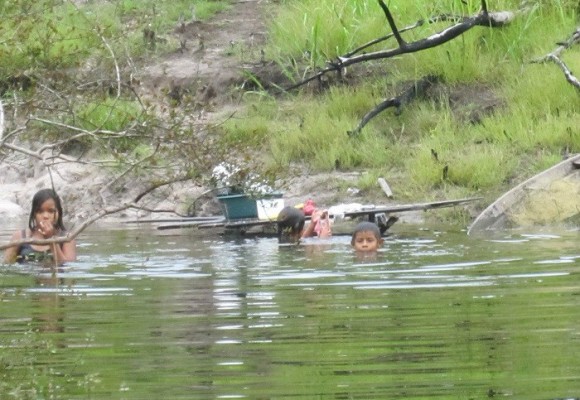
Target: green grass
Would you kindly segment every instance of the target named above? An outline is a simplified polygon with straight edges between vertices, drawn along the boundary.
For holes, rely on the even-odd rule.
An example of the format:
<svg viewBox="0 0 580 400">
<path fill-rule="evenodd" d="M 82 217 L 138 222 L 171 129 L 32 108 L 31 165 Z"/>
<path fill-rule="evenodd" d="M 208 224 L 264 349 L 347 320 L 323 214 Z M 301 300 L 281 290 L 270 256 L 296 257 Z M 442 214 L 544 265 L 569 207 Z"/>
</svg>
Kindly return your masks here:
<svg viewBox="0 0 580 400">
<path fill-rule="evenodd" d="M 355 86 L 335 86 L 319 95 L 297 92 L 292 100 L 282 102 L 274 120 L 260 122 L 271 131 L 264 146 L 272 164 L 280 166 L 303 161 L 315 171 L 362 169 L 368 171 L 359 183 L 363 188 L 376 186 L 376 176 L 392 176 L 400 190 L 411 197 L 442 190 L 446 193 L 496 193 L 519 179 L 556 162 L 564 151 L 580 152 L 580 109 L 577 90 L 567 83 L 557 65 L 530 63 L 554 49 L 557 42 L 566 39 L 576 28 L 578 21 L 578 3 L 573 1 L 557 0 L 552 2 L 534 2 L 509 25 L 503 28 L 476 27 L 457 38 L 433 49 L 372 63 L 369 67 L 375 74 L 358 81 Z M 325 62 L 389 31 L 384 15 L 375 2 L 313 0 L 286 2 L 271 23 L 268 52 L 296 81 L 303 74 L 324 66 Z M 441 76 L 442 86 L 456 90 L 471 90 L 474 104 L 452 104 L 444 97 L 439 101 L 434 97 L 417 101 L 405 107 L 399 117 L 389 108 L 369 123 L 357 137 L 349 138 L 346 132 L 354 128 L 365 114 L 381 100 L 394 96 L 411 82 L 429 73 Z M 446 13 L 473 15 L 479 11 L 480 1 L 462 2 L 416 2 L 388 1 L 400 29 L 426 17 Z M 465 116 L 471 108 L 477 109 L 478 89 L 496 97 L 494 112 L 481 116 L 478 123 L 471 123 Z M 425 26 L 402 35 L 409 41 L 424 38 L 449 26 L 449 21 Z M 580 75 L 580 56 L 576 46 L 564 54 L 564 61 Z M 517 10 L 521 2 L 514 0 L 488 2 L 491 10 Z M 397 44 L 391 39 L 369 50 L 394 48 Z M 260 119 L 260 107 L 250 111 L 248 119 Z M 435 160 L 431 150 L 437 151 L 439 160 Z"/>
<path fill-rule="evenodd" d="M 138 118 L 140 113 L 140 108 L 137 102 L 108 98 L 101 102 L 83 104 L 76 113 L 79 119 L 80 124 L 82 128 L 90 131 L 97 130 L 106 130 L 114 132 L 121 131 L 129 124 Z"/>
<path fill-rule="evenodd" d="M 77 67 L 89 57 L 111 57 L 104 41 L 114 49 L 119 60 L 123 60 L 143 54 L 146 50 L 141 32 L 146 26 L 162 36 L 168 31 L 172 30 L 181 21 L 191 21 L 195 9 L 195 19 L 204 20 L 229 7 L 229 2 L 202 0 L 193 1 L 187 0 L 130 0 L 90 1 L 75 8 L 72 3 L 55 0 L 41 0 L 32 2 L 25 0 L 0 3 L 0 16 L 3 22 L 0 32 L 0 78 L 37 68 L 50 69 Z"/>
<path fill-rule="evenodd" d="M 295 163 L 305 164 L 312 171 L 364 171 L 359 183 L 363 190 L 373 191 L 378 176 L 386 177 L 404 197 L 412 199 L 443 195 L 490 193 L 494 195 L 520 179 L 557 161 L 563 152 L 580 152 L 580 107 L 577 90 L 568 83 L 556 64 L 530 62 L 550 52 L 576 29 L 579 21 L 577 0 L 537 1 L 504 28 L 475 27 L 457 38 L 436 48 L 348 69 L 349 84 L 331 84 L 327 90 L 300 90 L 278 98 L 259 87 L 243 96 L 244 109 L 222 124 L 222 146 L 245 146 L 263 155 L 265 170 L 284 173 Z M 190 0 L 132 0 L 90 1 L 76 9 L 71 3 L 54 0 L 29 1 L 0 2 L 0 82 L 21 72 L 40 75 L 88 65 L 110 77 L 113 61 L 126 70 L 137 60 L 169 51 L 173 43 L 150 50 L 143 41 L 143 28 L 151 28 L 162 36 L 172 31 L 179 22 L 194 18 Z M 390 31 L 377 1 L 291 0 L 276 5 L 271 15 L 265 54 L 283 70 L 290 80 L 298 80 L 325 66 L 326 62 Z M 141 116 L 142 108 L 130 99 L 95 99 L 94 94 L 74 106 L 80 125 L 87 129 L 123 130 Z M 392 1 L 387 2 L 400 28 L 439 14 L 473 15 L 479 11 L 480 0 Z M 441 77 L 437 92 L 404 107 L 400 116 L 391 108 L 378 115 L 355 137 L 347 135 L 370 109 L 386 98 L 391 98 L 428 73 Z M 194 0 L 195 18 L 203 20 L 231 6 L 227 1 Z M 415 41 L 441 31 L 453 23 L 443 22 L 423 26 L 402 35 L 406 41 Z M 483 113 L 475 124 L 469 117 L 483 95 L 495 98 L 494 112 Z M 580 76 L 580 54 L 577 45 L 563 54 L 563 60 Z M 518 10 L 521 0 L 488 1 L 491 10 Z M 128 142 L 115 149 L 146 155 L 142 142 Z M 392 38 L 365 51 L 395 48 L 397 43 Z M 246 49 L 232 47 L 231 53 L 245 59 Z M 454 101 L 453 95 L 466 94 L 461 101 Z M 114 59 L 105 44 L 113 48 Z"/>
</svg>

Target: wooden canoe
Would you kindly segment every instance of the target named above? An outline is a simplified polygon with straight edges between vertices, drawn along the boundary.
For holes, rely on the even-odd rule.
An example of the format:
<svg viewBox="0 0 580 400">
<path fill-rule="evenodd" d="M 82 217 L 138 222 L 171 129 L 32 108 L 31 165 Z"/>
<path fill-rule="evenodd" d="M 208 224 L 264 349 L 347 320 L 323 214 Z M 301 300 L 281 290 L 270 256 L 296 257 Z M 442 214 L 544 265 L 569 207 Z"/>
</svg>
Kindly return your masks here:
<svg viewBox="0 0 580 400">
<path fill-rule="evenodd" d="M 577 154 L 532 177 L 511 189 L 486 208 L 474 221 L 468 229 L 468 234 L 480 233 L 486 231 L 535 226 L 543 226 L 559 224 L 564 224 L 568 221 L 573 221 L 580 214 L 580 154 Z"/>
</svg>

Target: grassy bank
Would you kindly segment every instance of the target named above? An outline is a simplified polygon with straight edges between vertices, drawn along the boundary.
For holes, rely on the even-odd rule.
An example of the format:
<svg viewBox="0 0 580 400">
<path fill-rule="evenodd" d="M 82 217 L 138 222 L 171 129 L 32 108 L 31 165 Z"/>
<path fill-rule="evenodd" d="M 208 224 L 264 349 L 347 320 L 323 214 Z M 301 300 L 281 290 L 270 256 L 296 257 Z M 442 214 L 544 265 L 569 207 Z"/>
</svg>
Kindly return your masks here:
<svg viewBox="0 0 580 400">
<path fill-rule="evenodd" d="M 489 9 L 517 12 L 514 20 L 504 28 L 475 27 L 456 39 L 435 48 L 390 59 L 377 60 L 348 68 L 345 80 L 325 81 L 321 87 L 310 85 L 286 94 L 258 89 L 243 92 L 240 111 L 220 125 L 223 137 L 208 135 L 200 159 L 209 154 L 235 154 L 230 145 L 264 156 L 260 163 L 264 173 L 280 178 L 293 175 L 295 164 L 314 172 L 363 171 L 357 185 L 369 199 L 383 196 L 376 182 L 382 176 L 390 183 L 399 202 L 483 195 L 485 205 L 512 185 L 560 160 L 563 153 L 580 152 L 580 103 L 577 90 L 567 82 L 555 63 L 531 63 L 556 48 L 556 43 L 567 39 L 580 23 L 578 0 L 489 0 Z M 82 1 L 44 0 L 34 2 L 21 0 L 0 3 L 4 23 L 0 32 L 0 94 L 9 113 L 20 116 L 33 114 L 99 133 L 84 136 L 84 140 L 123 161 L 142 158 L 151 152 L 153 140 L 164 145 L 164 153 L 150 160 L 149 172 L 169 165 L 168 161 L 190 156 L 197 143 L 185 152 L 181 143 L 199 132 L 187 126 L 188 115 L 199 114 L 194 96 L 184 88 L 184 96 L 167 107 L 167 91 L 150 103 L 140 103 L 129 82 L 122 94 L 115 85 L 121 83 L 112 70 L 121 69 L 122 83 L 152 61 L 170 57 L 181 47 L 174 30 L 184 21 L 207 19 L 229 7 L 245 7 L 225 1 L 147 0 Z M 391 31 L 376 0 L 288 0 L 269 3 L 267 42 L 262 50 L 265 62 L 273 61 L 289 82 L 297 81 L 325 66 L 327 62 Z M 443 13 L 464 16 L 479 13 L 480 1 L 388 1 L 399 28 Z M 347 135 L 378 102 L 397 95 L 428 74 L 438 76 L 438 83 L 423 97 L 403 107 L 400 114 L 389 108 L 376 117 L 356 136 Z M 43 134 L 51 142 L 76 135 L 76 131 L 30 124 L 24 138 L 35 140 Z M 452 21 L 425 24 L 402 34 L 409 43 L 436 33 L 451 25 Z M 203 168 L 194 160 L 172 170 L 191 169 L 196 177 L 208 172 L 219 157 L 207 156 Z M 580 75 L 580 52 L 577 45 L 563 54 L 563 60 Z M 373 51 L 397 47 L 392 38 L 366 50 Z M 239 57 L 237 44 L 231 43 L 224 57 Z M 18 78 L 33 77 L 37 82 L 36 91 Z M 143 31 L 154 30 L 157 40 L 152 44 Z M 260 54 L 255 47 L 241 54 Z M 336 185 L 337 197 L 347 187 Z M 257 161 L 243 153 L 241 159 Z"/>
<path fill-rule="evenodd" d="M 489 201 L 516 182 L 561 160 L 563 152 L 580 152 L 580 104 L 578 91 L 568 83 L 555 64 L 535 64 L 530 62 L 552 51 L 558 42 L 568 38 L 578 24 L 578 3 L 573 1 L 529 1 L 510 25 L 503 28 L 476 27 L 450 42 L 428 50 L 370 63 L 351 72 L 346 84 L 336 84 L 316 95 L 306 89 L 284 98 L 269 96 L 245 96 L 249 105 L 245 119 L 232 121 L 228 128 L 232 138 L 264 143 L 270 168 L 283 170 L 293 163 L 304 162 L 314 171 L 353 170 L 366 171 L 358 185 L 369 193 L 379 191 L 375 178 L 382 176 L 389 180 L 399 199 L 411 200 L 433 198 L 479 195 Z M 267 54 L 285 67 L 288 75 L 297 80 L 330 60 L 390 31 L 384 16 L 376 1 L 301 0 L 283 2 L 270 26 Z M 357 126 L 363 115 L 384 99 L 394 96 L 411 83 L 428 74 L 440 76 L 441 82 L 430 96 L 404 107 L 399 116 L 391 109 L 383 112 L 369 123 L 357 137 L 349 137 L 347 132 Z M 420 2 L 389 1 L 400 29 L 419 20 L 440 14 L 473 15 L 479 11 L 480 1 L 457 2 L 453 1 Z M 404 35 L 407 42 L 424 38 L 449 26 L 450 21 L 424 25 Z M 519 11 L 520 0 L 488 1 L 491 10 Z M 564 59 L 573 70 L 580 71 L 580 52 L 577 46 L 565 53 Z M 397 47 L 392 40 L 374 47 L 367 51 Z"/>
<path fill-rule="evenodd" d="M 33 2 L 22 0 L 7 2 L 0 2 L 0 12 L 3 22 L 0 32 L 0 64 L 1 78 L 26 71 L 39 72 L 61 68 L 70 68 L 82 66 L 90 58 L 97 58 L 112 65 L 110 50 L 114 51 L 119 63 L 123 63 L 128 59 L 142 57 L 149 49 L 143 43 L 143 29 L 151 29 L 162 36 L 177 26 L 178 21 L 204 20 L 229 7 L 229 1 L 187 0 L 143 0 L 83 1 L 41 0 Z"/>
</svg>

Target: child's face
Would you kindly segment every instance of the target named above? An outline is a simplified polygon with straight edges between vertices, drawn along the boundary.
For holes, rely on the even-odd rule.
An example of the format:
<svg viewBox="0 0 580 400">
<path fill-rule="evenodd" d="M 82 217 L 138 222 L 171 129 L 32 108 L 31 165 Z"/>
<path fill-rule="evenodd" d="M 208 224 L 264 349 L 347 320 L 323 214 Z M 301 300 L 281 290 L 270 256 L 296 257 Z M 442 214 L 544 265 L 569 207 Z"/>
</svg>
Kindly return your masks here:
<svg viewBox="0 0 580 400">
<path fill-rule="evenodd" d="M 56 205 L 54 199 L 48 199 L 42 203 L 40 207 L 37 211 L 35 215 L 36 225 L 42 227 L 49 223 L 52 226 L 54 226 L 58 219 L 58 213 Z"/>
<path fill-rule="evenodd" d="M 383 239 L 377 238 L 373 232 L 369 231 L 360 231 L 362 232 L 357 232 L 352 242 L 354 249 L 358 252 L 372 252 L 377 251 L 383 242 Z"/>
</svg>

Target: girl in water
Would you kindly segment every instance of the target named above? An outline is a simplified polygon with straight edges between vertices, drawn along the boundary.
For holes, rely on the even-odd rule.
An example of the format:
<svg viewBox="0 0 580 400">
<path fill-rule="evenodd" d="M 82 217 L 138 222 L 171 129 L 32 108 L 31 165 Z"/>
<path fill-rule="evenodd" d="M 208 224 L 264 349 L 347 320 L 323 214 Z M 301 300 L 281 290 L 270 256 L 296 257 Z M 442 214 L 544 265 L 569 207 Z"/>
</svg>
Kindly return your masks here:
<svg viewBox="0 0 580 400">
<path fill-rule="evenodd" d="M 55 237 L 64 236 L 66 233 L 62 219 L 62 207 L 60 199 L 56 192 L 51 189 L 43 189 L 34 194 L 29 220 L 28 229 L 24 229 L 16 232 L 12 235 L 11 241 L 17 241 L 28 238 L 41 239 L 50 239 Z M 69 261 L 76 261 L 76 243 L 74 239 L 67 242 L 40 245 L 26 244 L 11 247 L 5 250 L 4 262 L 8 263 L 33 261 L 40 262 L 47 262 L 59 264 Z"/>
</svg>

